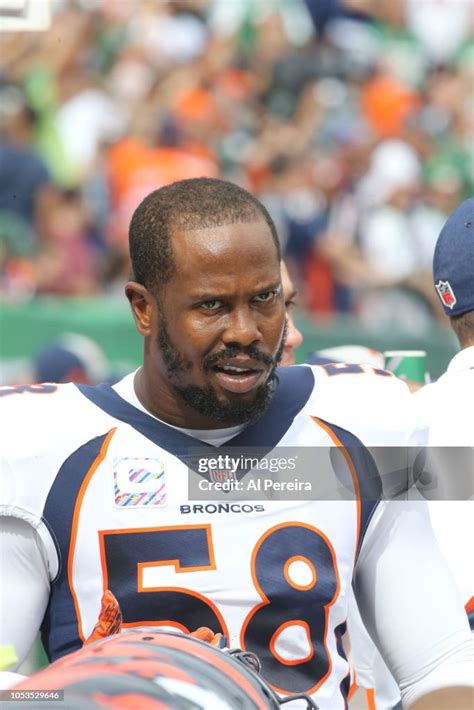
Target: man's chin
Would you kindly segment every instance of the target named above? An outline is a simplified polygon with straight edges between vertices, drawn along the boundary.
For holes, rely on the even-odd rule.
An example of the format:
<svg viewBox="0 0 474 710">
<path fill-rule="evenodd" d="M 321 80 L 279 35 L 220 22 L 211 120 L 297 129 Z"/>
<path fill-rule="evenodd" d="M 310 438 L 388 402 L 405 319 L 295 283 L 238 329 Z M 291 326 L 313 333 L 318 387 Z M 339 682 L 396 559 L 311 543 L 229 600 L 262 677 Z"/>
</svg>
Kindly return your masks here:
<svg viewBox="0 0 474 710">
<path fill-rule="evenodd" d="M 274 376 L 273 374 L 261 385 L 243 393 L 222 390 L 218 393 L 215 388 L 210 385 L 206 387 L 199 387 L 191 385 L 186 387 L 174 386 L 175 390 L 182 400 L 190 407 L 203 416 L 216 423 L 216 429 L 220 426 L 234 426 L 251 423 L 259 419 L 267 408 L 272 398 Z"/>
</svg>

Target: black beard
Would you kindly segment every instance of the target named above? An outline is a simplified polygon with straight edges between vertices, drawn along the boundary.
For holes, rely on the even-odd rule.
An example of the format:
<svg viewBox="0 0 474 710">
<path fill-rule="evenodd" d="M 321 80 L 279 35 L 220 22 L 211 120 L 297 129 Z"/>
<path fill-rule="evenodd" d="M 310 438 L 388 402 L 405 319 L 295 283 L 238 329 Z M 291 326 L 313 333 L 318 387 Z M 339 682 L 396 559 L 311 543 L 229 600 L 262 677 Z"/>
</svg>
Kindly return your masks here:
<svg viewBox="0 0 474 710">
<path fill-rule="evenodd" d="M 231 346 L 218 353 L 206 357 L 203 362 L 203 370 L 209 370 L 220 361 L 244 354 L 255 360 L 264 362 L 271 366 L 267 380 L 255 390 L 253 402 L 231 403 L 225 403 L 219 400 L 212 386 L 202 387 L 195 385 L 179 385 L 180 375 L 192 369 L 192 363 L 186 360 L 173 345 L 170 339 L 165 318 L 160 312 L 160 326 L 158 336 L 158 343 L 167 371 L 171 386 L 180 399 L 197 412 L 226 426 L 235 426 L 255 422 L 266 410 L 272 398 L 276 383 L 275 370 L 282 357 L 287 333 L 287 327 L 286 323 L 279 348 L 274 358 L 261 352 L 253 346 L 242 348 Z"/>
</svg>

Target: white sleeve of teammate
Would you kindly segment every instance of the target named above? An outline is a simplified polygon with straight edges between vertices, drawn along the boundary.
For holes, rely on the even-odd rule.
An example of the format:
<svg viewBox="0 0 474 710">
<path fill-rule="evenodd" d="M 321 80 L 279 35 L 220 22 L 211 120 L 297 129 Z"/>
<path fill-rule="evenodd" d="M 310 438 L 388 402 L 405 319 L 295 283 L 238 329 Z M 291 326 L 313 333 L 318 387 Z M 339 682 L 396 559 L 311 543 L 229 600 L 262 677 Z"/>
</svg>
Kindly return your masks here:
<svg viewBox="0 0 474 710">
<path fill-rule="evenodd" d="M 384 501 L 379 506 L 370 524 L 356 568 L 354 590 L 364 623 L 400 687 L 404 707 L 408 707 L 423 694 L 442 688 L 463 685 L 474 686 L 473 668 L 474 656 L 474 645 L 460 595 L 434 538 L 425 501 Z"/>
<path fill-rule="evenodd" d="M 19 518 L 0 516 L 0 578 L 2 582 L 0 586 L 0 645 L 12 643 L 19 661 L 13 671 L 25 660 L 37 636 L 49 600 L 50 586 L 47 557 L 40 535 L 30 524 Z"/>
</svg>

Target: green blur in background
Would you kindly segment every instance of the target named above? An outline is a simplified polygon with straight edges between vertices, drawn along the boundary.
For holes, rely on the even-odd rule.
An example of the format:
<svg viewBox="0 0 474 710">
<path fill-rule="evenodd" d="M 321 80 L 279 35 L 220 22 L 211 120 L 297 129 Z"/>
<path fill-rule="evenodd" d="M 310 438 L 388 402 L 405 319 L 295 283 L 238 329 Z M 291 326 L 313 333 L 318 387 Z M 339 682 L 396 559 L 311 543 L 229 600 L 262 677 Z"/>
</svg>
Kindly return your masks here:
<svg viewBox="0 0 474 710">
<path fill-rule="evenodd" d="M 73 299 L 39 298 L 27 303 L 6 304 L 0 311 L 0 361 L 12 361 L 16 359 L 32 357 L 42 347 L 64 332 L 87 335 L 96 341 L 104 351 L 110 362 L 112 370 L 124 374 L 138 367 L 142 360 L 142 347 L 141 338 L 135 330 L 133 319 L 125 299 L 121 300 L 103 298 L 79 300 Z M 449 328 L 436 328 L 422 335 L 414 333 L 390 331 L 376 331 L 364 329 L 352 319 L 336 318 L 323 322 L 317 322 L 302 314 L 296 314 L 295 320 L 304 337 L 304 342 L 298 353 L 298 362 L 304 362 L 307 354 L 325 348 L 341 345 L 363 345 L 380 351 L 389 350 L 426 350 L 428 371 L 434 380 L 445 370 L 458 348 L 454 337 Z"/>
</svg>

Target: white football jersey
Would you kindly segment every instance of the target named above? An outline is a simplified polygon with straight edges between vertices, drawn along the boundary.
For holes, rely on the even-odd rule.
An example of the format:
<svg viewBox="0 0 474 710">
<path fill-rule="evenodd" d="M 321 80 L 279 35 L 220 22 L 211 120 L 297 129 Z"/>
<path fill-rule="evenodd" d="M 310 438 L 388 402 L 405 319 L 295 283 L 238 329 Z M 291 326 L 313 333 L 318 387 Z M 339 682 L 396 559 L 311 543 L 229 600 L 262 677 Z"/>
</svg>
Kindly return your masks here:
<svg viewBox="0 0 474 710">
<path fill-rule="evenodd" d="M 445 476 L 446 500 L 429 502 L 431 520 L 439 544 L 449 564 L 461 592 L 463 603 L 472 614 L 474 610 L 474 562 L 472 554 L 472 542 L 474 538 L 474 503 L 472 499 L 472 490 L 474 471 L 474 419 L 471 409 L 474 398 L 474 345 L 463 349 L 453 357 L 445 373 L 435 382 L 422 388 L 413 396 L 418 412 L 418 443 L 422 443 L 430 447 L 444 447 L 448 449 L 444 464 Z M 470 478 L 462 494 L 471 496 L 470 500 L 458 500 L 453 496 L 449 486 L 450 480 L 455 480 L 458 473 L 449 454 L 449 447 L 464 447 L 464 454 L 456 459 L 456 463 L 468 470 Z"/>
<path fill-rule="evenodd" d="M 474 537 L 473 500 L 450 500 L 454 487 L 449 485 L 459 472 L 452 463 L 462 464 L 472 477 L 473 467 L 474 428 L 472 418 L 464 403 L 474 401 L 474 346 L 460 351 L 452 360 L 446 372 L 434 383 L 421 388 L 413 396 L 413 402 L 417 415 L 417 426 L 413 441 L 421 446 L 434 447 L 464 447 L 463 457 L 450 458 L 448 450 L 445 456 L 439 451 L 433 452 L 442 467 L 437 469 L 441 477 L 438 493 L 446 496 L 446 500 L 429 501 L 428 505 L 431 521 L 437 541 L 457 585 L 460 601 L 472 618 L 474 607 L 474 564 L 472 556 L 472 541 Z M 376 708 L 394 707 L 400 697 L 397 685 L 361 620 L 355 600 L 350 600 L 349 630 L 355 667 L 359 686 L 373 688 Z M 446 610 L 441 599 L 441 610 L 444 615 Z"/>
<path fill-rule="evenodd" d="M 344 709 L 349 683 L 349 669 L 341 644 L 354 565 L 367 526 L 382 493 L 365 455 L 342 453 L 342 447 L 379 446 L 406 446 L 411 433 L 410 397 L 406 386 L 387 372 L 362 365 L 331 364 L 319 367 L 300 366 L 279 370 L 276 391 L 265 414 L 225 444 L 225 451 L 261 447 L 270 454 L 277 447 L 339 447 L 356 495 L 344 500 L 319 500 L 310 494 L 291 501 L 258 496 L 242 499 L 190 500 L 188 466 L 195 467 L 190 452 L 213 458 L 219 450 L 155 419 L 127 402 L 111 386 L 41 385 L 1 388 L 4 447 L 4 479 L 0 513 L 25 519 L 40 533 L 47 553 L 51 579 L 50 601 L 42 625 L 42 639 L 51 660 L 80 647 L 97 622 L 103 590 L 111 589 L 121 605 L 125 628 L 141 626 L 172 627 L 190 631 L 204 625 L 227 636 L 229 644 L 257 653 L 264 677 L 281 693 L 311 692 L 322 709 Z"/>
</svg>

